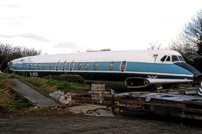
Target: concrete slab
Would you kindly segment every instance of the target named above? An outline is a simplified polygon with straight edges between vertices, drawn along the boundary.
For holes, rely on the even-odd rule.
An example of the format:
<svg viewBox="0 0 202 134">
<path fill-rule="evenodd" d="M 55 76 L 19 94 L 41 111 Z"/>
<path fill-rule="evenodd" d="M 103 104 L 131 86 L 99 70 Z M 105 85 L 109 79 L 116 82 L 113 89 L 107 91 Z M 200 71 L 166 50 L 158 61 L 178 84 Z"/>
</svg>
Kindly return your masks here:
<svg viewBox="0 0 202 134">
<path fill-rule="evenodd" d="M 32 103 L 35 105 L 39 106 L 52 107 L 59 106 L 59 104 L 48 96 L 49 95 L 44 95 L 44 94 L 38 91 L 24 83 L 17 79 L 11 79 L 15 84 L 16 85 L 12 87 L 12 91 L 13 90 L 19 95 L 27 99 Z"/>
</svg>

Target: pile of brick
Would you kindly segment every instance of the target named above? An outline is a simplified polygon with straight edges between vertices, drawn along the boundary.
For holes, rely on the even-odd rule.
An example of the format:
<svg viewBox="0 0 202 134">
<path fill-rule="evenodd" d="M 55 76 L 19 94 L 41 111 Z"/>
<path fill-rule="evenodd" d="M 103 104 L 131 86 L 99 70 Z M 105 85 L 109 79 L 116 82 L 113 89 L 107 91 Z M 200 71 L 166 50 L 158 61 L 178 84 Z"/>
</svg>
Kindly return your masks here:
<svg viewBox="0 0 202 134">
<path fill-rule="evenodd" d="M 106 91 L 105 88 L 105 84 L 91 84 L 91 98 L 93 102 L 102 103 L 103 103 L 104 99 L 105 96 L 109 96 L 110 94 L 110 92 Z"/>
</svg>

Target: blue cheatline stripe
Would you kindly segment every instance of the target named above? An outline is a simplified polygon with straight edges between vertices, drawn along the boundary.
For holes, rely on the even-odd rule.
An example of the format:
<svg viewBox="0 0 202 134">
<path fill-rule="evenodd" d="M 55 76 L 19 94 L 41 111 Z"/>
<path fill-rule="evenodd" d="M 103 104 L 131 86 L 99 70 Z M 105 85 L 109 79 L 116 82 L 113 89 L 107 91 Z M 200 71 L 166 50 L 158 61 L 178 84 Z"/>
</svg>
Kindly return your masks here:
<svg viewBox="0 0 202 134">
<path fill-rule="evenodd" d="M 65 70 L 69 70 L 70 63 L 66 63 L 66 67 Z"/>
<path fill-rule="evenodd" d="M 152 63 L 146 63 L 134 62 L 136 63 L 132 62 L 128 62 L 127 65 L 127 67 L 126 71 L 142 72 L 148 72 L 163 73 L 179 74 L 183 74 L 192 75 L 192 73 L 174 64 L 168 64 Z"/>
<path fill-rule="evenodd" d="M 157 73 L 174 74 L 193 75 L 192 73 L 174 64 L 153 63 L 151 63 L 133 62 L 127 62 L 127 67 L 125 71 L 126 72 L 150 73 L 150 72 Z M 23 70 L 27 71 L 32 70 L 38 70 L 38 63 L 32 63 L 32 68 L 33 69 L 29 69 L 29 65 L 28 63 L 24 63 L 22 64 L 13 64 L 13 69 L 16 70 Z M 101 71 L 99 72 L 106 71 L 110 71 L 110 67 L 109 66 L 110 62 L 98 62 L 98 66 L 97 71 Z M 85 70 L 85 66 L 86 62 L 82 62 L 82 66 L 80 71 L 94 71 L 94 64 L 97 62 L 88 62 L 88 68 L 89 69 Z M 53 71 L 56 70 L 56 65 L 57 63 L 46 63 L 45 68 L 46 71 Z M 120 66 L 121 62 L 114 62 L 113 69 L 114 72 L 119 72 L 120 70 Z M 74 64 L 73 71 L 78 71 L 78 64 L 81 62 L 75 62 Z M 66 63 L 65 72 L 69 71 L 69 67 L 71 63 Z M 58 71 L 62 70 L 63 63 L 62 61 L 59 65 Z M 40 70 L 43 70 L 43 64 L 45 63 L 40 63 Z M 49 68 L 50 64 L 52 64 L 52 69 L 50 70 Z M 35 65 L 35 69 L 33 66 L 33 65 Z"/>
</svg>

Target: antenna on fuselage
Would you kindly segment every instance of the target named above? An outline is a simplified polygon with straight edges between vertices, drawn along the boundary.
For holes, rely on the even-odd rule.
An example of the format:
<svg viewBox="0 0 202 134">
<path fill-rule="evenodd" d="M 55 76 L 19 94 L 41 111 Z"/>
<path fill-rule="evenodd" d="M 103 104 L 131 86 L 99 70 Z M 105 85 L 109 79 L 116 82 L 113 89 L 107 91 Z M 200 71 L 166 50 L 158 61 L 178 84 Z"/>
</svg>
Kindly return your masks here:
<svg viewBox="0 0 202 134">
<path fill-rule="evenodd" d="M 153 56 L 154 60 L 155 63 L 158 56 L 158 54 L 154 54 Z"/>
</svg>

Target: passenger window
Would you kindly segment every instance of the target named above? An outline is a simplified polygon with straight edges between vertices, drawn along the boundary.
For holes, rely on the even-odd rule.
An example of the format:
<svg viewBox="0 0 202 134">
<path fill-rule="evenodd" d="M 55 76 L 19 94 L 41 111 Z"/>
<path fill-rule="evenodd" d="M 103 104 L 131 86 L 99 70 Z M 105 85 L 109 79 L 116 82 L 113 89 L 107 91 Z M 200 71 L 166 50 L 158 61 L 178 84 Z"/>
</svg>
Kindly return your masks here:
<svg viewBox="0 0 202 134">
<path fill-rule="evenodd" d="M 74 67 L 74 63 L 73 61 L 70 65 L 70 71 L 72 71 Z"/>
<path fill-rule="evenodd" d="M 85 65 L 85 70 L 88 70 L 89 65 L 88 61 Z"/>
<path fill-rule="evenodd" d="M 50 63 L 49 68 L 49 70 L 52 70 L 52 63 Z"/>
<path fill-rule="evenodd" d="M 98 63 L 97 61 L 94 65 L 94 70 L 97 71 L 98 69 Z"/>
<path fill-rule="evenodd" d="M 35 65 L 34 63 L 33 69 L 34 71 L 36 67 L 36 63 Z"/>
<path fill-rule="evenodd" d="M 64 71 L 66 66 L 66 61 L 65 61 L 62 66 L 62 70 Z"/>
<path fill-rule="evenodd" d="M 60 63 L 59 61 L 56 65 L 56 71 L 58 71 L 60 64 Z"/>
<path fill-rule="evenodd" d="M 82 65 L 81 61 L 78 65 L 78 70 L 81 70 L 82 66 Z"/>
<path fill-rule="evenodd" d="M 109 70 L 112 71 L 114 67 L 114 62 L 110 62 L 109 66 Z"/>
<path fill-rule="evenodd" d="M 173 55 L 172 58 L 172 62 L 179 61 L 177 56 Z"/>
<path fill-rule="evenodd" d="M 32 64 L 29 64 L 29 70 L 32 70 Z"/>
<path fill-rule="evenodd" d="M 167 55 L 163 56 L 163 58 L 161 58 L 161 61 L 164 62 L 167 57 Z"/>
<path fill-rule="evenodd" d="M 120 66 L 120 68 L 121 72 L 125 71 L 126 67 L 126 61 L 123 61 Z"/>
<path fill-rule="evenodd" d="M 40 70 L 40 62 L 38 65 L 38 70 Z"/>
</svg>

